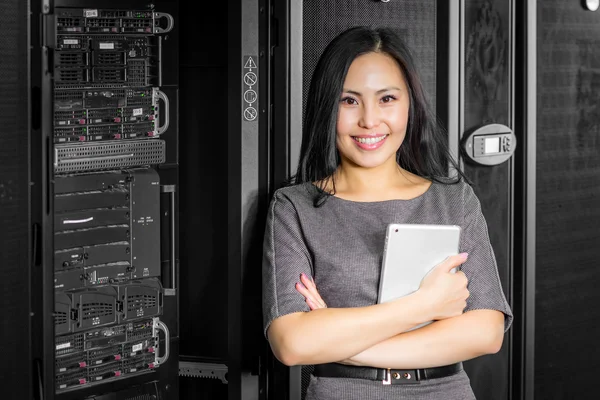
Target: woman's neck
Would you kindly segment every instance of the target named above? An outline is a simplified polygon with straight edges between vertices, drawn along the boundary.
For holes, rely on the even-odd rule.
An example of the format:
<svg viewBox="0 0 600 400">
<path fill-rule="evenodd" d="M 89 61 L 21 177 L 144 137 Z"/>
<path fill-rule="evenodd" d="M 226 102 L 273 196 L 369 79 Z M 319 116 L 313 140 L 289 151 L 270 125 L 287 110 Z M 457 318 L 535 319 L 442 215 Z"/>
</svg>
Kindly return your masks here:
<svg viewBox="0 0 600 400">
<path fill-rule="evenodd" d="M 392 163 L 386 163 L 374 168 L 364 168 L 346 163 L 342 163 L 335 172 L 333 176 L 335 183 L 335 191 L 334 195 L 341 198 L 358 201 L 382 201 L 396 199 L 411 199 L 419 196 L 428 190 L 431 182 L 425 179 L 411 173 L 401 168 L 395 161 Z"/>
</svg>

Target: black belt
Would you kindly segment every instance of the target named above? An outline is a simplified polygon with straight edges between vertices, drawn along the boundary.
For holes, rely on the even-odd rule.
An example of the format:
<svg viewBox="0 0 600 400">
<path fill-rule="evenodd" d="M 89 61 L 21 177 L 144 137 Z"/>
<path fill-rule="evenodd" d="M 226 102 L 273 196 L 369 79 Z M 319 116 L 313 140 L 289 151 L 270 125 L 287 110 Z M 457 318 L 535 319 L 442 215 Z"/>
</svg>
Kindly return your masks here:
<svg viewBox="0 0 600 400">
<path fill-rule="evenodd" d="M 381 381 L 383 385 L 406 384 L 413 384 L 418 383 L 422 380 L 441 378 L 453 375 L 463 370 L 462 363 L 458 363 L 450 365 L 432 368 L 418 369 L 390 369 L 367 367 L 351 366 L 335 363 L 323 364 L 315 365 L 313 375 L 319 377 L 355 378 L 362 379 L 367 379 L 377 381 Z"/>
</svg>

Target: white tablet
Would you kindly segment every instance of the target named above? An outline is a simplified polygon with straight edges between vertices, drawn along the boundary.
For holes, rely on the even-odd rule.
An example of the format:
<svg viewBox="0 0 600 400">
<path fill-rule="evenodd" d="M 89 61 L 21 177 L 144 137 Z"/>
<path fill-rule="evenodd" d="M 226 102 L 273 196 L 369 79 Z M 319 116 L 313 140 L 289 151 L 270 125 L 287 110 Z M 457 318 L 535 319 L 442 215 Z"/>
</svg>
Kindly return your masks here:
<svg viewBox="0 0 600 400">
<path fill-rule="evenodd" d="M 418 289 L 423 278 L 431 269 L 443 261 L 449 256 L 458 254 L 461 228 L 455 225 L 400 224 L 389 224 L 387 228 L 383 259 L 379 286 L 378 303 L 383 303 L 412 293 Z"/>
</svg>

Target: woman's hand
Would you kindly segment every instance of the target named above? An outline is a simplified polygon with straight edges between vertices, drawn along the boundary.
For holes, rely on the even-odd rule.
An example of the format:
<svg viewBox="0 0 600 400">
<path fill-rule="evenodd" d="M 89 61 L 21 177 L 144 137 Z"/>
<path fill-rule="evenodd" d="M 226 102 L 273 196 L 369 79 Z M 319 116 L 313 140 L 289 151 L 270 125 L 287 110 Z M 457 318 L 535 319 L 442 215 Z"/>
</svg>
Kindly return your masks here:
<svg viewBox="0 0 600 400">
<path fill-rule="evenodd" d="M 303 273 L 302 273 L 300 277 L 300 282 L 296 283 L 295 287 L 298 292 L 303 295 L 308 306 L 310 307 L 311 311 L 317 309 L 323 308 L 327 308 L 327 306 L 323 300 L 318 292 L 315 284 L 313 280 Z"/>
<path fill-rule="evenodd" d="M 453 268 L 457 268 L 466 261 L 468 255 L 464 253 L 449 257 L 430 271 L 423 279 L 418 291 L 430 306 L 434 321 L 458 316 L 462 314 L 466 306 L 466 301 L 469 296 L 469 292 L 467 288 L 468 280 L 462 271 L 451 272 Z"/>
</svg>

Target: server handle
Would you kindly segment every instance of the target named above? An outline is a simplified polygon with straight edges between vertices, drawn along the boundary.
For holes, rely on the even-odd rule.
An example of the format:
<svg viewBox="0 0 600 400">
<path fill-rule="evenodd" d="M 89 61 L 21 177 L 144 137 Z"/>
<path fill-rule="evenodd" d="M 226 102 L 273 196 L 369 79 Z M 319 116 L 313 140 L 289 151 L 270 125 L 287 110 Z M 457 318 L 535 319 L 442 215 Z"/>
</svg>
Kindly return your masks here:
<svg viewBox="0 0 600 400">
<path fill-rule="evenodd" d="M 174 19 L 171 15 L 167 13 L 155 12 L 154 15 L 154 19 L 156 20 L 162 18 L 166 18 L 168 22 L 166 29 L 165 27 L 164 29 L 157 25 L 154 26 L 154 33 L 158 33 L 158 34 L 170 32 L 174 26 Z"/>
<path fill-rule="evenodd" d="M 175 234 L 176 230 L 175 201 L 176 185 L 161 185 L 161 193 L 170 193 L 171 211 L 171 221 L 170 244 L 171 284 L 171 289 L 165 288 L 165 295 L 172 295 L 176 289 L 177 285 L 176 284 L 176 239 Z"/>
<path fill-rule="evenodd" d="M 159 135 L 166 131 L 168 129 L 169 125 L 169 109 L 170 105 L 169 100 L 167 96 L 163 91 L 157 90 L 157 97 L 164 102 L 165 107 L 164 112 L 164 124 L 161 126 L 157 127 L 157 134 Z"/>
<path fill-rule="evenodd" d="M 158 355 L 158 351 L 156 354 L 155 362 L 157 366 L 164 364 L 168 360 L 170 353 L 170 335 L 169 330 L 165 323 L 164 323 L 157 318 L 154 321 L 153 327 L 155 331 L 155 337 L 158 330 L 162 330 L 165 336 L 165 352 L 162 357 Z"/>
</svg>

